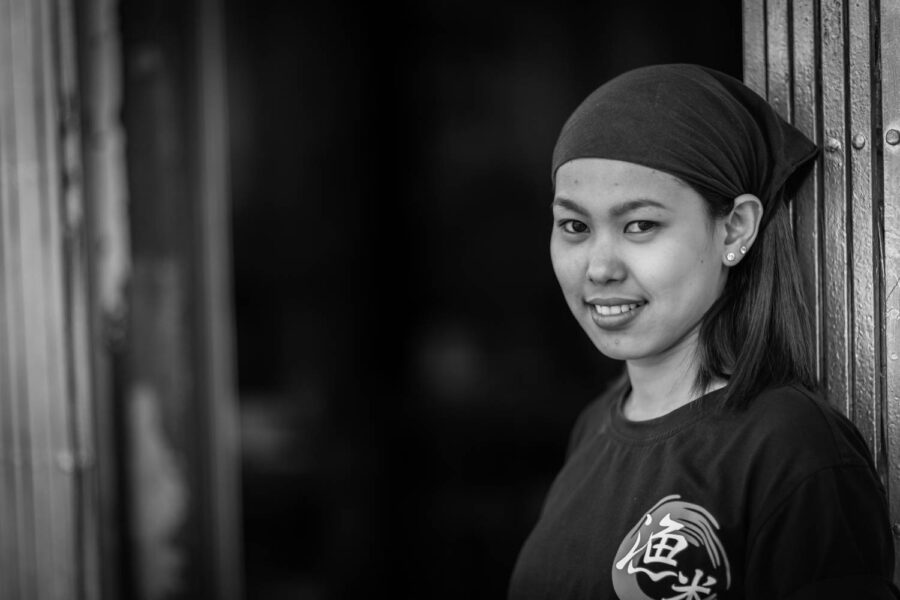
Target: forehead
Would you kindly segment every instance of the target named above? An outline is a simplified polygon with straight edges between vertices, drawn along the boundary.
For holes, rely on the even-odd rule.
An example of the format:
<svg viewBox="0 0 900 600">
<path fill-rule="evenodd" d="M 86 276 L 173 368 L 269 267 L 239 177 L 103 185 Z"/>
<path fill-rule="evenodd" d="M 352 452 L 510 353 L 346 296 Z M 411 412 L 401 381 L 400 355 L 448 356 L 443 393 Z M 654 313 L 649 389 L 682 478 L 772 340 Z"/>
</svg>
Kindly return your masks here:
<svg viewBox="0 0 900 600">
<path fill-rule="evenodd" d="M 556 173 L 555 186 L 556 196 L 586 202 L 631 200 L 637 198 L 647 198 L 668 204 L 677 205 L 691 197 L 695 200 L 703 201 L 691 187 L 679 179 L 667 173 L 638 164 L 615 160 L 594 158 L 583 158 L 570 161 L 562 165 Z"/>
</svg>

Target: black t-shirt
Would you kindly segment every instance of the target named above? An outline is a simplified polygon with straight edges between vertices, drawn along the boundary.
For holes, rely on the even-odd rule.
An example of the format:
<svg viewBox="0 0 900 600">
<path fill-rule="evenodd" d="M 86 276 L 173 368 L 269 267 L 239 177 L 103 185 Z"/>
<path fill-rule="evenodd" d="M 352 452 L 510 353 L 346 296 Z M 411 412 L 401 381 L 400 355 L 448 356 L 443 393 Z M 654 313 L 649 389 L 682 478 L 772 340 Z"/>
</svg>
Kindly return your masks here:
<svg viewBox="0 0 900 600">
<path fill-rule="evenodd" d="M 577 421 L 564 467 L 550 489 L 538 522 L 521 550 L 510 584 L 509 600 L 615 599 L 623 600 L 800 599 L 900 599 L 892 583 L 893 548 L 884 489 L 876 476 L 867 447 L 852 422 L 801 386 L 787 386 L 765 391 L 742 412 L 730 413 L 713 410 L 725 389 L 714 391 L 657 419 L 636 422 L 625 419 L 621 408 L 629 386 L 626 380 L 586 408 Z"/>
</svg>

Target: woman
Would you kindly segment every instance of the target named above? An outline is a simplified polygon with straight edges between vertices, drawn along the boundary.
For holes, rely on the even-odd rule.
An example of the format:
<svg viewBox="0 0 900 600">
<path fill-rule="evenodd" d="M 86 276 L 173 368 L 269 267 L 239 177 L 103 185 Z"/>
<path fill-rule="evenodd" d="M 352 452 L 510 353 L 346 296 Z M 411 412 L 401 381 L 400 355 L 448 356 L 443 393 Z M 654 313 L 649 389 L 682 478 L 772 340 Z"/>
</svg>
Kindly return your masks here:
<svg viewBox="0 0 900 600">
<path fill-rule="evenodd" d="M 800 276 L 786 203 L 817 154 L 816 146 L 776 114 L 764 100 L 730 76 L 695 65 L 662 65 L 630 71 L 599 88 L 575 111 L 562 130 L 553 155 L 554 196 L 551 247 L 552 265 L 570 309 L 600 353 L 625 361 L 625 375 L 608 392 L 588 406 L 576 422 L 565 464 L 548 494 L 539 521 L 521 551 L 510 585 L 511 600 L 589 598 L 704 600 L 713 598 L 782 599 L 876 599 L 900 597 L 892 584 L 893 552 L 885 496 L 864 441 L 851 423 L 816 395 Z"/>
</svg>

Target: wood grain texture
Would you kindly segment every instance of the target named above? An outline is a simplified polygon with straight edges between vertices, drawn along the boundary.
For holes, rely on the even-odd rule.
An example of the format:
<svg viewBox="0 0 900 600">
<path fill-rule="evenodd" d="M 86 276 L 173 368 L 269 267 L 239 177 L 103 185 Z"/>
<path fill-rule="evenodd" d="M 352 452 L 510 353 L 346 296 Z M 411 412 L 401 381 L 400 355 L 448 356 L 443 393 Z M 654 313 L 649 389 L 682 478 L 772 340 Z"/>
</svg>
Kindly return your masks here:
<svg viewBox="0 0 900 600">
<path fill-rule="evenodd" d="M 766 0 L 766 81 L 767 99 L 780 115 L 788 121 L 792 121 L 792 111 L 791 48 L 790 42 L 791 30 L 788 0 Z"/>
<path fill-rule="evenodd" d="M 900 2 L 881 2 L 879 47 L 881 58 L 881 107 L 882 131 L 878 142 L 883 151 L 882 165 L 883 183 L 884 285 L 881 289 L 884 336 L 883 348 L 885 353 L 882 372 L 885 386 L 884 405 L 886 420 L 886 455 L 889 466 L 888 477 L 888 494 L 896 541 L 900 525 L 900 289 L 900 189 L 900 145 L 885 143 L 886 133 L 892 130 L 900 131 L 900 48 Z M 900 552 L 895 552 L 895 580 L 900 584 Z"/>
<path fill-rule="evenodd" d="M 822 197 L 820 165 L 817 161 L 793 202 L 794 230 L 810 321 L 816 377 L 821 380 L 823 373 L 823 354 L 824 332 L 821 283 L 822 279 Z M 817 144 L 821 146 L 821 125 L 817 108 L 820 91 L 817 69 L 818 41 L 817 31 L 818 25 L 816 0 L 796 0 L 793 4 L 792 20 L 793 124 Z"/>
<path fill-rule="evenodd" d="M 823 148 L 823 156 L 795 201 L 794 226 L 805 286 L 813 315 L 817 370 L 828 400 L 851 417 L 871 449 L 877 469 L 888 490 L 895 537 L 900 537 L 900 295 L 900 146 L 886 142 L 890 130 L 900 131 L 900 3 L 865 0 L 797 0 L 789 5 L 791 73 L 792 121 Z M 781 24 L 773 21 L 786 19 L 780 5 L 769 2 L 767 10 L 765 73 L 760 74 L 760 64 L 749 65 L 748 73 L 756 83 L 765 75 L 769 101 L 780 110 L 784 100 L 780 83 L 785 74 L 779 58 L 785 51 Z M 759 44 L 760 32 L 748 32 L 745 22 L 745 39 Z M 745 48 L 745 56 L 761 60 L 758 47 Z M 745 1 L 745 15 L 757 11 L 760 3 Z M 900 584 L 900 552 L 895 577 Z M 762 27 L 757 15 L 751 26 Z"/>
<path fill-rule="evenodd" d="M 851 316 L 849 232 L 847 220 L 850 199 L 848 195 L 847 100 L 845 58 L 845 25 L 842 0 L 822 0 L 821 5 L 820 38 L 821 42 L 822 110 L 824 155 L 823 161 L 824 237 L 824 268 L 823 273 L 825 334 L 824 385 L 829 400 L 848 416 L 852 413 L 850 380 L 851 376 Z"/>
<path fill-rule="evenodd" d="M 848 41 L 849 143 L 847 153 L 850 161 L 851 203 L 847 208 L 850 225 L 851 285 L 851 297 L 848 310 L 852 315 L 850 340 L 853 360 L 852 379 L 852 417 L 873 453 L 878 467 L 881 461 L 881 390 L 877 375 L 881 344 L 880 324 L 876 322 L 877 307 L 876 298 L 880 284 L 881 243 L 876 243 L 877 221 L 880 217 L 872 179 L 873 157 L 871 138 L 873 134 L 872 115 L 872 72 L 869 4 L 867 0 L 849 0 L 848 5 Z"/>
<path fill-rule="evenodd" d="M 742 10 L 743 34 L 743 59 L 744 81 L 749 87 L 761 95 L 765 96 L 767 83 L 766 70 L 766 0 L 743 0 Z"/>
</svg>

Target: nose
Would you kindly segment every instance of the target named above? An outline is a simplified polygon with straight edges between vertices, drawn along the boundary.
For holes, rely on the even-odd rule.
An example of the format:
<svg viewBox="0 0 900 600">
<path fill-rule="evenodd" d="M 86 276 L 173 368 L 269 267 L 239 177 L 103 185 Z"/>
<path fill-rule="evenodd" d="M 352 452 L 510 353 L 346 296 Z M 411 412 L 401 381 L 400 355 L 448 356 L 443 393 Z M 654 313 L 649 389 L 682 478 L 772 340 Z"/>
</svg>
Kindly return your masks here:
<svg viewBox="0 0 900 600">
<path fill-rule="evenodd" d="M 615 250 L 610 244 L 596 244 L 591 250 L 591 254 L 588 262 L 586 275 L 589 281 L 595 284 L 606 284 L 620 281 L 625 278 L 626 271 L 624 263 L 621 258 Z"/>
</svg>

